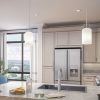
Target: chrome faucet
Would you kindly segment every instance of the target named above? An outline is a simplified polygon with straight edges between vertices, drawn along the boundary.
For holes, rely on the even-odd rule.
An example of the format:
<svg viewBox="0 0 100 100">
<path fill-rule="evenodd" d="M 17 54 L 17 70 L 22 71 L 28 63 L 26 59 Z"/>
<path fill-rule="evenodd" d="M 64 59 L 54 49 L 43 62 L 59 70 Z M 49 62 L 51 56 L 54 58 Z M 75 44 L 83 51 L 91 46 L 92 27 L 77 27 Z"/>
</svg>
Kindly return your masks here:
<svg viewBox="0 0 100 100">
<path fill-rule="evenodd" d="M 58 91 L 62 90 L 61 89 L 61 81 L 62 69 L 60 67 L 58 70 Z"/>
</svg>

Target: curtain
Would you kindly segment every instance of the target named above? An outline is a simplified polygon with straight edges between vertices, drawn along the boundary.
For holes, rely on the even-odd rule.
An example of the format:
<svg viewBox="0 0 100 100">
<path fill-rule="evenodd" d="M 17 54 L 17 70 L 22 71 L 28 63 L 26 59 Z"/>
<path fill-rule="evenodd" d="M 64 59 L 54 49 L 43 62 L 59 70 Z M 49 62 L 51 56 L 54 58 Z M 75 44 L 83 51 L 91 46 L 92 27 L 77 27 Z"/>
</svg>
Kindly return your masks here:
<svg viewBox="0 0 100 100">
<path fill-rule="evenodd" d="M 3 32 L 0 32 L 0 61 L 3 61 L 3 66 L 0 67 L 0 69 L 1 71 L 5 69 L 6 65 L 5 62 L 6 64 L 5 59 L 5 54 L 6 50 L 5 52 L 6 48 L 5 50 L 6 42 L 5 38 L 6 40 L 5 35 L 7 35 Z"/>
</svg>

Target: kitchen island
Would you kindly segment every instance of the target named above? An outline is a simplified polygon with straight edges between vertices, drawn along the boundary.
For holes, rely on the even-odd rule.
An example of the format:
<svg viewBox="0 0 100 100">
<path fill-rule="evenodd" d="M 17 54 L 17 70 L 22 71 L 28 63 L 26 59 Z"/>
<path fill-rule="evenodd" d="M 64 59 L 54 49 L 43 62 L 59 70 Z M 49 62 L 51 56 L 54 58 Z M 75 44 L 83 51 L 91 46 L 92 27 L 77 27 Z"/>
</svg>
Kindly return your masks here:
<svg viewBox="0 0 100 100">
<path fill-rule="evenodd" d="M 9 93 L 9 90 L 14 89 L 18 87 L 22 87 L 26 88 L 26 83 L 24 82 L 15 81 L 13 82 L 9 82 L 5 84 L 1 84 L 0 87 L 1 92 L 0 93 L 0 100 L 50 100 L 48 99 L 35 99 L 35 94 L 40 93 L 40 94 L 42 93 L 46 95 L 52 93 L 58 93 L 58 92 L 57 90 L 51 90 L 47 89 L 49 90 L 43 89 L 37 89 L 38 87 L 42 85 L 42 83 L 36 83 L 34 84 L 33 82 L 32 94 L 26 95 L 28 94 L 20 95 L 13 95 Z M 85 92 L 74 91 L 70 91 L 64 90 L 59 92 L 59 93 L 64 94 L 65 96 L 65 97 L 57 99 L 58 98 L 50 99 L 51 100 L 98 100 L 97 94 L 99 94 L 100 92 L 100 87 L 98 86 L 85 86 L 87 87 L 87 91 Z"/>
</svg>

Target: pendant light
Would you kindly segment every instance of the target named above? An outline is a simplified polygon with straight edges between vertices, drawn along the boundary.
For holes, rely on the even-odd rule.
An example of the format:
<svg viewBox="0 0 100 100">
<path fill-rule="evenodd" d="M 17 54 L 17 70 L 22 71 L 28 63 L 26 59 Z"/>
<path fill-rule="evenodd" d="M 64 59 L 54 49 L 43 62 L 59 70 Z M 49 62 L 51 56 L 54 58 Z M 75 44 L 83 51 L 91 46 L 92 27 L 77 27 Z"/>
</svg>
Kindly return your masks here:
<svg viewBox="0 0 100 100">
<path fill-rule="evenodd" d="M 86 11 L 86 28 L 83 28 L 82 31 L 82 44 L 86 45 L 91 44 L 92 44 L 92 29 L 88 27 L 87 26 L 87 9 Z"/>
<path fill-rule="evenodd" d="M 28 30 L 25 34 L 24 36 L 25 44 L 32 44 L 33 42 L 33 34 L 31 30 L 30 22 L 31 16 L 31 0 L 28 0 Z"/>
</svg>

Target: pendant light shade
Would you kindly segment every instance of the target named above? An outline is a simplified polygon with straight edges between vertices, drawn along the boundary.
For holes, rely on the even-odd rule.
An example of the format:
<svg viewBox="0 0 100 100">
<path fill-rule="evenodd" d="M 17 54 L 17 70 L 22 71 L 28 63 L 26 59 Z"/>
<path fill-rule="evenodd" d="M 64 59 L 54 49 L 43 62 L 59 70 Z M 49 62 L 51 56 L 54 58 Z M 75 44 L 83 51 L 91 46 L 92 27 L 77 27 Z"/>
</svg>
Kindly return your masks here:
<svg viewBox="0 0 100 100">
<path fill-rule="evenodd" d="M 83 28 L 82 31 L 82 44 L 86 45 L 91 44 L 92 44 L 92 29 L 87 27 L 87 9 L 86 12 L 86 28 Z"/>
<path fill-rule="evenodd" d="M 31 45 L 33 42 L 33 33 L 29 31 L 30 32 L 26 32 L 24 36 L 25 44 L 27 44 Z"/>
<path fill-rule="evenodd" d="M 88 44 L 86 45 L 91 44 L 92 44 L 92 29 L 90 28 L 85 28 L 83 29 L 82 30 L 82 44 Z"/>
</svg>

